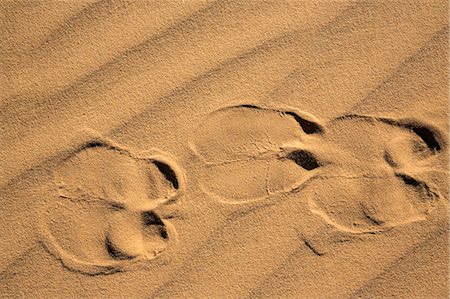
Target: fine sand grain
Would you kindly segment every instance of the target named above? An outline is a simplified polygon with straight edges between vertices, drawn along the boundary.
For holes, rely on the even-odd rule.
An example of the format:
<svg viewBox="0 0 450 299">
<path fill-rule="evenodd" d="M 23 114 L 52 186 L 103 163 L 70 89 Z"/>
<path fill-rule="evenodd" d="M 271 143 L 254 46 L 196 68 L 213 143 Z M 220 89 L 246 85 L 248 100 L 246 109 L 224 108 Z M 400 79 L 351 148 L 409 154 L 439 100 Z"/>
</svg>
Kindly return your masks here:
<svg viewBox="0 0 450 299">
<path fill-rule="evenodd" d="M 309 0 L 303 1 L 237 1 L 189 0 L 149 1 L 93 0 L 59 1 L 8 0 L 0 2 L 0 87 L 1 148 L 0 153 L 0 298 L 449 298 L 449 225 L 448 2 L 444 0 L 398 1 Z"/>
</svg>

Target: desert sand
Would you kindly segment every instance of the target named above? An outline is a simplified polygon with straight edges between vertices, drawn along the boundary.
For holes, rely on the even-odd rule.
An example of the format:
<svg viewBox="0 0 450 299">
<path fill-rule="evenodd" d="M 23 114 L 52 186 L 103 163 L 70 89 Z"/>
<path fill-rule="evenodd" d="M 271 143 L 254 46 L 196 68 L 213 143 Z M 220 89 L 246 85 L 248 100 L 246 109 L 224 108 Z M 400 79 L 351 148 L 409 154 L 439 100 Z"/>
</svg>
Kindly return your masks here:
<svg viewBox="0 0 450 299">
<path fill-rule="evenodd" d="M 448 2 L 443 0 L 401 1 L 312 1 L 189 1 L 93 1 L 7 0 L 1 2 L 0 172 L 0 298 L 449 298 L 448 29 Z"/>
</svg>

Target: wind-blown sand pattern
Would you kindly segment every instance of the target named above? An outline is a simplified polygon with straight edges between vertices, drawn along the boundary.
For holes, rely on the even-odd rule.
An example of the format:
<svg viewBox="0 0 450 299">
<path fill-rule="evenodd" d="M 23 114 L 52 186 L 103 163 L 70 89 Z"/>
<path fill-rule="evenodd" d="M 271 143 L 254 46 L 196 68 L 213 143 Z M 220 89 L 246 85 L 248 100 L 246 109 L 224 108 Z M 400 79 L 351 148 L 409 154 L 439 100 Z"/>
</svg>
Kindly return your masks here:
<svg viewBox="0 0 450 299">
<path fill-rule="evenodd" d="M 6 298 L 362 298 L 449 298 L 448 181 L 448 1 L 411 1 L 73 1 L 3 1 L 1 5 L 1 116 L 0 295 Z"/>
</svg>

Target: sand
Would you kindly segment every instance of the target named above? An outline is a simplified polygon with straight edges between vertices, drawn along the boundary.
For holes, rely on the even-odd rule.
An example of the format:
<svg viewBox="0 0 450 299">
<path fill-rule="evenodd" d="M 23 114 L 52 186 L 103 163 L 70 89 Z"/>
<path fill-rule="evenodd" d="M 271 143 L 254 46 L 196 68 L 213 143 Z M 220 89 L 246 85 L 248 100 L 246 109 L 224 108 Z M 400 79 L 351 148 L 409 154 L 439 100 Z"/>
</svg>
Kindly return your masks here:
<svg viewBox="0 0 450 299">
<path fill-rule="evenodd" d="M 441 0 L 418 1 L 181 1 L 43 1 L 1 1 L 0 174 L 0 298 L 449 298 L 448 134 L 448 2 Z"/>
</svg>

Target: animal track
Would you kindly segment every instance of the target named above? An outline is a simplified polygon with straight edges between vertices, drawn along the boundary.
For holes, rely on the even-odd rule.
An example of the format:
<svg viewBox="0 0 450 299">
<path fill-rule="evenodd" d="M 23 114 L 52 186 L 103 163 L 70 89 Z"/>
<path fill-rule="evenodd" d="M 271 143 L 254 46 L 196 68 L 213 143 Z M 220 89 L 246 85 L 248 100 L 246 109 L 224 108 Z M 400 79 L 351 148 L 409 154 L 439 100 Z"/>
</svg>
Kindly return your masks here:
<svg viewBox="0 0 450 299">
<path fill-rule="evenodd" d="M 241 105 L 220 109 L 210 114 L 197 130 L 191 146 L 202 163 L 200 178 L 205 192 L 227 203 L 241 203 L 259 200 L 275 194 L 302 190 L 299 196 L 307 200 L 311 211 L 339 230 L 348 233 L 373 233 L 408 223 L 423 220 L 435 208 L 442 193 L 433 182 L 435 170 L 439 169 L 442 150 L 445 146 L 444 139 L 436 129 L 413 120 L 399 120 L 356 115 L 348 115 L 337 118 L 325 126 L 312 116 L 293 109 L 264 108 L 253 105 Z"/>
<path fill-rule="evenodd" d="M 287 192 L 296 188 L 312 176 L 311 171 L 320 166 L 313 153 L 301 148 L 304 140 L 313 138 L 323 133 L 323 127 L 310 115 L 293 110 L 287 109 L 266 108 L 253 105 L 240 105 L 225 108 L 212 112 L 198 128 L 192 141 L 192 148 L 204 165 L 199 176 L 205 191 L 227 202 L 243 202 L 255 200 L 266 197 L 274 193 Z"/>
<path fill-rule="evenodd" d="M 435 159 L 439 155 L 443 145 L 432 130 L 423 125 L 412 122 L 352 115 L 345 117 L 338 118 L 327 126 L 327 132 L 324 137 L 331 146 L 338 149 L 343 154 L 335 163 L 330 172 L 322 173 L 320 186 L 310 197 L 309 203 L 312 211 L 320 216 L 326 221 L 342 231 L 353 233 L 372 233 L 400 225 L 422 220 L 436 207 L 437 201 L 441 195 L 429 176 L 425 175 L 428 171 L 439 167 Z"/>
<path fill-rule="evenodd" d="M 197 129 L 190 145 L 201 163 L 199 174 L 200 183 L 205 192 L 227 203 L 242 203 L 256 201 L 277 194 L 298 192 L 296 196 L 305 201 L 311 212 L 341 232 L 353 234 L 375 233 L 400 225 L 422 220 L 437 206 L 439 198 L 444 194 L 436 184 L 437 171 L 446 179 L 447 173 L 438 167 L 446 164 L 443 153 L 446 146 L 443 138 L 434 128 L 409 120 L 395 120 L 353 115 L 345 116 L 333 120 L 325 127 L 312 116 L 293 109 L 268 108 L 251 105 L 241 105 L 221 109 L 211 113 Z M 42 215 L 40 226 L 45 247 L 69 269 L 89 274 L 106 274 L 125 270 L 135 263 L 155 258 L 171 245 L 176 235 L 176 231 L 160 208 L 161 205 L 170 205 L 184 189 L 184 179 L 181 171 L 166 154 L 154 151 L 140 157 L 108 142 L 95 140 L 85 144 L 53 168 L 53 175 L 59 198 L 48 205 Z"/>
<path fill-rule="evenodd" d="M 123 149 L 103 141 L 92 141 L 83 146 L 56 166 L 53 172 L 55 184 L 58 190 L 59 199 L 51 203 L 46 209 L 41 226 L 45 244 L 49 251 L 61 260 L 64 265 L 70 269 L 90 274 L 111 273 L 124 270 L 132 264 L 140 261 L 153 259 L 167 248 L 172 242 L 176 235 L 175 229 L 160 211 L 159 206 L 171 203 L 180 193 L 184 186 L 183 178 L 177 166 L 163 153 L 153 152 L 144 157 L 138 157 Z"/>
</svg>

